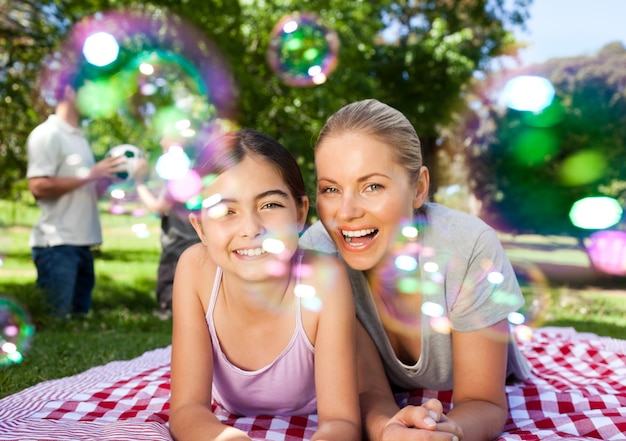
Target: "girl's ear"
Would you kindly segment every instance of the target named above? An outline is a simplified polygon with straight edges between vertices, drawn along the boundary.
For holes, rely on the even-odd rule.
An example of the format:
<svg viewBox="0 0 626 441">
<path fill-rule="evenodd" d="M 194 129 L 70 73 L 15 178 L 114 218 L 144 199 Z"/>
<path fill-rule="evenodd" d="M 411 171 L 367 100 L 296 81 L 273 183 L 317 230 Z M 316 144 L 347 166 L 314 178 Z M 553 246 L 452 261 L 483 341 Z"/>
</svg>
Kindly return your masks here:
<svg viewBox="0 0 626 441">
<path fill-rule="evenodd" d="M 189 220 L 201 241 L 206 247 L 206 238 L 204 234 L 203 230 L 199 217 L 194 213 L 190 213 L 189 216 Z"/>
<path fill-rule="evenodd" d="M 430 178 L 429 177 L 429 170 L 425 165 L 420 168 L 419 174 L 418 181 L 416 185 L 413 200 L 413 208 L 416 209 L 420 208 L 428 199 L 429 187 Z"/>
<path fill-rule="evenodd" d="M 298 207 L 298 231 L 301 232 L 304 228 L 306 224 L 309 207 L 309 200 L 308 196 L 301 196 L 301 203 Z"/>
</svg>

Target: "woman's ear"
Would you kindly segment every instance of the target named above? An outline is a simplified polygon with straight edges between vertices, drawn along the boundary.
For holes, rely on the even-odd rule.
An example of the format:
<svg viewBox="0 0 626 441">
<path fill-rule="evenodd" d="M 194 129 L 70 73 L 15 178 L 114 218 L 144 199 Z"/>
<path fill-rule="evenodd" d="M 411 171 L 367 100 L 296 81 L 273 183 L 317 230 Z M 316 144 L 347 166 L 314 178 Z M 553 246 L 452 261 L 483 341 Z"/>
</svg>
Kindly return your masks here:
<svg viewBox="0 0 626 441">
<path fill-rule="evenodd" d="M 200 220 L 196 214 L 194 213 L 190 213 L 189 216 L 189 220 L 201 241 L 202 241 L 203 245 L 206 245 L 206 240 Z"/>
<path fill-rule="evenodd" d="M 308 196 L 301 196 L 301 204 L 297 207 L 298 211 L 298 231 L 301 232 L 304 228 L 306 224 L 309 208 L 309 200 Z"/>
<path fill-rule="evenodd" d="M 416 209 L 420 208 L 428 199 L 429 187 L 430 180 L 428 167 L 424 166 L 421 166 L 420 169 L 417 183 L 415 187 L 415 192 L 413 200 L 413 208 Z"/>
</svg>

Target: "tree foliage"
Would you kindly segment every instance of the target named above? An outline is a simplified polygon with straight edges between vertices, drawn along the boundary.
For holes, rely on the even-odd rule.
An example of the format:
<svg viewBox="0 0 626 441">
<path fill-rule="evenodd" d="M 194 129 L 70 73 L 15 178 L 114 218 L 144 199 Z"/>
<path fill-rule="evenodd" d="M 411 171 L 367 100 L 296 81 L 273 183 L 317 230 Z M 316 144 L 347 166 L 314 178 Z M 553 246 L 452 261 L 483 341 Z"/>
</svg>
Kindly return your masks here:
<svg viewBox="0 0 626 441">
<path fill-rule="evenodd" d="M 480 104 L 465 124 L 465 145 L 469 154 L 468 163 L 473 191 L 483 203 L 484 217 L 491 223 L 502 229 L 541 234 L 567 234 L 584 238 L 589 232 L 573 225 L 568 215 L 575 201 L 591 196 L 608 196 L 616 198 L 626 206 L 626 61 L 626 49 L 618 42 L 606 46 L 595 55 L 553 59 L 543 64 L 508 72 L 498 79 L 482 85 L 475 102 Z M 505 82 L 518 75 L 535 75 L 549 79 L 557 92 L 553 103 L 541 112 L 519 111 L 503 107 L 497 100 Z"/>
<path fill-rule="evenodd" d="M 300 0 L 239 0 L 155 0 L 139 6 L 155 16 L 169 17 L 175 15 L 183 18 L 179 25 L 196 27 L 213 41 L 226 59 L 236 90 L 231 117 L 241 126 L 253 127 L 269 133 L 286 145 L 300 161 L 309 189 L 314 190 L 312 147 L 316 135 L 327 117 L 343 105 L 354 100 L 375 97 L 403 111 L 413 122 L 422 138 L 425 161 L 436 173 L 434 152 L 441 127 L 449 122 L 463 101 L 466 88 L 476 71 L 486 71 L 490 59 L 508 51 L 512 44 L 511 27 L 524 24 L 530 0 L 442 0 L 432 1 Z M 80 20 L 99 12 L 135 4 L 129 0 L 50 0 L 46 2 L 31 0 L 1 0 L 8 13 L 0 22 L 0 167 L 3 171 L 0 182 L 0 197 L 17 197 L 23 187 L 26 159 L 24 147 L 28 132 L 51 110 L 36 104 L 37 75 L 45 64 L 45 55 L 52 53 Z M 267 63 L 266 53 L 273 25 L 284 15 L 296 11 L 317 13 L 325 25 L 337 33 L 340 42 L 339 65 L 324 84 L 313 87 L 293 87 L 282 82 Z M 131 124 L 125 114 L 117 113 L 90 123 L 86 130 L 98 157 L 116 143 L 138 143 L 149 150 L 158 149 L 158 138 L 143 127 Z"/>
</svg>

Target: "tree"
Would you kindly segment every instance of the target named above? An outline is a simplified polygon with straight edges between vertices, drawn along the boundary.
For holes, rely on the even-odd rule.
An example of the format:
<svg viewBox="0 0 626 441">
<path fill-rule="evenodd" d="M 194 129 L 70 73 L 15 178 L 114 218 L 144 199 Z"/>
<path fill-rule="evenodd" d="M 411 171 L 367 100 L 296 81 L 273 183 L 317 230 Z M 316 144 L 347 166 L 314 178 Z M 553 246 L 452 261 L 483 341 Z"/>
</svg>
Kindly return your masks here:
<svg viewBox="0 0 626 441">
<path fill-rule="evenodd" d="M 526 17 L 526 9 L 531 0 L 503 1 L 446 0 L 417 2 L 320 0 L 278 1 L 248 0 L 233 1 L 211 0 L 189 0 L 182 2 L 159 0 L 139 6 L 158 16 L 177 14 L 182 20 L 206 33 L 224 55 L 236 85 L 233 117 L 239 125 L 257 128 L 277 137 L 298 159 L 312 194 L 315 187 L 312 146 L 316 135 L 327 117 L 348 102 L 373 96 L 403 111 L 415 125 L 422 139 L 426 162 L 436 175 L 435 149 L 440 130 L 462 103 L 466 87 L 476 71 L 487 71 L 489 60 L 509 50 L 513 42 L 508 26 L 522 25 Z M 11 126 L 0 120 L 0 166 L 4 168 L 10 155 L 15 163 L 13 178 L 2 183 L 0 193 L 5 196 L 15 193 L 13 185 L 24 174 L 25 154 L 23 148 L 27 133 L 41 117 L 30 95 L 24 92 L 19 100 L 15 89 L 34 90 L 36 74 L 45 57 L 70 31 L 73 24 L 99 11 L 131 4 L 130 0 L 112 1 L 91 0 L 87 1 L 58 0 L 42 5 L 31 0 L 9 0 L 7 20 L 0 23 L 2 42 L 10 52 L 2 61 L 13 76 L 1 77 L 3 96 L 0 112 L 12 115 Z M 272 28 L 282 17 L 295 11 L 316 13 L 324 25 L 338 35 L 340 49 L 338 65 L 322 85 L 311 87 L 294 87 L 285 83 L 272 70 L 267 61 Z M 156 143 L 135 127 L 127 127 L 128 119 L 112 114 L 109 119 L 90 125 L 89 134 L 97 154 L 103 154 L 106 146 L 118 141 L 131 142 L 135 138 L 156 147 Z M 17 49 L 20 35 L 29 35 L 29 41 Z M 390 39 L 389 29 L 398 29 L 398 33 Z M 18 104 L 6 105 L 7 99 Z"/>
<path fill-rule="evenodd" d="M 568 215 L 574 202 L 588 196 L 611 196 L 626 204 L 626 92 L 626 49 L 618 42 L 606 46 L 595 55 L 554 59 L 542 64 L 507 72 L 497 79 L 482 85 L 477 95 L 475 111 L 467 118 L 464 127 L 472 189 L 483 204 L 483 217 L 502 230 L 543 234 L 566 234 L 582 238 L 589 233 L 573 225 Z M 510 79 L 521 75 L 530 75 L 548 78 L 557 93 L 552 104 L 540 112 L 522 111 L 505 108 L 498 102 L 504 84 Z"/>
</svg>

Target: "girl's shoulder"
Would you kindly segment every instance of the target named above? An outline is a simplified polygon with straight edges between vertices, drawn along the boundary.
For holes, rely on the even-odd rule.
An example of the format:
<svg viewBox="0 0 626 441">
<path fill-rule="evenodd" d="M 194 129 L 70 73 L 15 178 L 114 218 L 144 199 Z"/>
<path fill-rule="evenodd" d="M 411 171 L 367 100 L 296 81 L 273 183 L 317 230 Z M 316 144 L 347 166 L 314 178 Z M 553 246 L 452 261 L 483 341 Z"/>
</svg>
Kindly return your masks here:
<svg viewBox="0 0 626 441">
<path fill-rule="evenodd" d="M 315 290 L 317 296 L 322 297 L 329 295 L 337 297 L 344 292 L 351 297 L 351 292 L 350 283 L 346 267 L 336 255 L 312 250 L 302 250 L 303 256 L 300 271 L 300 283 L 312 286 Z"/>
<path fill-rule="evenodd" d="M 204 247 L 201 243 L 197 243 L 188 247 L 181 255 L 176 266 L 175 288 L 180 287 L 180 292 L 189 294 L 189 300 L 197 295 L 206 311 L 210 296 L 217 272 L 217 266 L 208 256 Z"/>
</svg>

